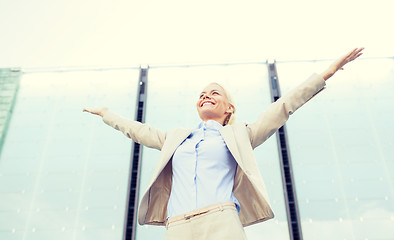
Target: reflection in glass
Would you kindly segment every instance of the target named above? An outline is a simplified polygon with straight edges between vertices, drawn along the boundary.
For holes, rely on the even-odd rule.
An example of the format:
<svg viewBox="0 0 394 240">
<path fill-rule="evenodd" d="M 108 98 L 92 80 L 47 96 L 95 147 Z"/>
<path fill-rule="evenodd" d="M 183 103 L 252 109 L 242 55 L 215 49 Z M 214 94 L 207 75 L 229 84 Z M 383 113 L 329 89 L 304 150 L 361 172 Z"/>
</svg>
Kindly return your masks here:
<svg viewBox="0 0 394 240">
<path fill-rule="evenodd" d="M 123 235 L 131 147 L 131 141 L 104 124 L 98 117 L 81 111 L 85 107 L 93 108 L 105 106 L 129 118 L 133 119 L 138 75 L 138 70 L 128 70 L 126 71 L 99 71 L 52 73 L 35 73 L 25 74 L 20 83 L 20 89 L 0 161 L 0 239 L 121 239 Z"/>
<path fill-rule="evenodd" d="M 394 239 L 394 189 L 393 185 L 394 177 L 394 129 L 393 124 L 394 114 L 390 111 L 394 103 L 394 81 L 394 65 L 392 60 L 363 60 L 349 64 L 345 71 L 340 71 L 331 79 L 327 80 L 327 88 L 298 111 L 287 124 L 288 135 L 298 198 L 304 239 Z M 277 67 L 282 92 L 289 90 L 314 71 L 323 69 L 330 64 L 326 61 L 317 63 L 279 63 Z"/>
</svg>

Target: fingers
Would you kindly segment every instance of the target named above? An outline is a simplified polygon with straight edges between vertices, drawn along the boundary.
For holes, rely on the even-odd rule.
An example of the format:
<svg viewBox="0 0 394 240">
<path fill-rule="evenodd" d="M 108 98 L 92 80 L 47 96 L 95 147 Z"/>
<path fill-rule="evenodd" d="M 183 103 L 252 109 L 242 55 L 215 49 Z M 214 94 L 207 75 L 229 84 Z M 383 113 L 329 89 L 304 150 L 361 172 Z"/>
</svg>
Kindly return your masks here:
<svg viewBox="0 0 394 240">
<path fill-rule="evenodd" d="M 356 48 L 348 54 L 346 58 L 348 62 L 355 60 L 357 58 L 363 54 L 362 51 L 365 49 L 363 48 Z"/>
<path fill-rule="evenodd" d="M 100 115 L 102 117 L 103 117 L 103 113 L 109 109 L 106 107 L 102 107 L 104 108 L 95 109 L 91 109 L 85 108 L 81 111 L 86 112 L 93 114 L 98 115 Z"/>
<path fill-rule="evenodd" d="M 355 53 L 356 54 L 352 57 L 351 61 L 352 61 L 357 58 L 363 54 L 361 51 L 363 50 L 363 48 L 361 49 Z"/>
<path fill-rule="evenodd" d="M 93 114 L 98 114 L 98 111 L 96 110 L 84 108 L 84 109 L 81 111 L 86 112 Z"/>
<path fill-rule="evenodd" d="M 348 53 L 346 57 L 348 58 L 352 56 L 357 50 L 359 48 L 356 48 L 354 49 Z"/>
</svg>

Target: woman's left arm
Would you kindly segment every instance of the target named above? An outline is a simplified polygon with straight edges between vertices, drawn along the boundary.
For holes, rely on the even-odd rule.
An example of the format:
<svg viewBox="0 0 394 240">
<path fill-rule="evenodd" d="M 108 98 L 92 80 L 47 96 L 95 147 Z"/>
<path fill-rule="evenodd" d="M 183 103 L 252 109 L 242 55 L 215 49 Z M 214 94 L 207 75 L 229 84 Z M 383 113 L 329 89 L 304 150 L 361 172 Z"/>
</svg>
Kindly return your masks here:
<svg viewBox="0 0 394 240">
<path fill-rule="evenodd" d="M 273 103 L 262 113 L 260 115 L 256 121 L 247 125 L 247 126 L 252 147 L 254 148 L 260 145 L 278 130 L 288 120 L 289 116 L 324 88 L 325 82 L 339 70 L 343 70 L 343 66 L 362 55 L 363 48 L 357 48 L 335 61 L 321 74 L 314 74 L 308 79 L 297 87 L 293 89 Z"/>
</svg>

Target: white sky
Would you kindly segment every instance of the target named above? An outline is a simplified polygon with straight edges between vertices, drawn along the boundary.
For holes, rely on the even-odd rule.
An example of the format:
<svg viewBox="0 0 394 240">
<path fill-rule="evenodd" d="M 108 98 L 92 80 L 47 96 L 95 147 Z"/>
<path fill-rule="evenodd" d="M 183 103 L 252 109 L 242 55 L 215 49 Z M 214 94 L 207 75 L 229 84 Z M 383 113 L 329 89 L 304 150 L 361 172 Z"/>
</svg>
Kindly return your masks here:
<svg viewBox="0 0 394 240">
<path fill-rule="evenodd" d="M 306 0 L 288 1 L 281 0 L 263 1 L 229 1 L 201 0 L 197 1 L 177 0 L 158 1 L 146 0 L 7 0 L 0 0 L 0 67 L 107 66 L 129 66 L 147 63 L 152 65 L 159 64 L 264 61 L 269 58 L 280 60 L 336 58 L 355 47 L 366 47 L 364 57 L 394 56 L 394 13 L 394 0 L 353 1 L 339 0 L 319 1 Z"/>
</svg>

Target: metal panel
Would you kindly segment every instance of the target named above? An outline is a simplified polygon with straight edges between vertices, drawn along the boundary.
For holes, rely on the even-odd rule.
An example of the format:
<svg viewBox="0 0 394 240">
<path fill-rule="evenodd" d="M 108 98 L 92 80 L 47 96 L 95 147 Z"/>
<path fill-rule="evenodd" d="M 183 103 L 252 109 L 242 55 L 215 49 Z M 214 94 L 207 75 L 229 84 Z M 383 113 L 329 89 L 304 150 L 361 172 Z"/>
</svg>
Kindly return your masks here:
<svg viewBox="0 0 394 240">
<path fill-rule="evenodd" d="M 130 239 L 134 240 L 136 233 L 135 229 L 137 224 L 138 218 L 137 214 L 138 210 L 139 185 L 139 181 L 141 169 L 141 164 L 139 164 L 142 157 L 142 148 L 140 144 L 133 142 L 132 159 L 132 166 L 130 170 L 129 189 L 128 209 L 127 214 L 127 218 L 125 230 L 124 234 L 124 239 L 128 240 Z M 147 80 L 148 67 L 140 67 L 140 74 L 138 84 L 138 90 L 136 106 L 135 113 L 135 120 L 141 122 L 145 122 L 146 100 Z"/>
<path fill-rule="evenodd" d="M 300 224 L 300 219 L 298 210 L 297 201 L 292 168 L 291 160 L 287 137 L 286 127 L 284 124 L 278 131 L 276 135 L 277 140 L 278 144 L 278 152 L 279 152 L 283 186 L 286 204 L 287 215 L 289 224 L 288 224 L 290 236 L 291 240 L 299 240 L 303 239 Z M 269 75 L 269 81 L 271 92 L 272 102 L 274 102 L 280 98 L 281 96 L 280 88 L 278 82 L 278 76 L 275 62 L 271 63 L 267 63 Z"/>
</svg>

